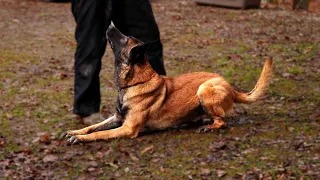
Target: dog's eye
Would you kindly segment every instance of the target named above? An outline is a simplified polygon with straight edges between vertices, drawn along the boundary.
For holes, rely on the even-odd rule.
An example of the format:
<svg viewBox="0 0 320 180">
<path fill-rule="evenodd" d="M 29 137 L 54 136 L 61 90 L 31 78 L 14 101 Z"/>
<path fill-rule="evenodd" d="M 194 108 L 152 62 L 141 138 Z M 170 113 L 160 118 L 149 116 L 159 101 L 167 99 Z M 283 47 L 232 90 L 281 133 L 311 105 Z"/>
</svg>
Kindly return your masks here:
<svg viewBox="0 0 320 180">
<path fill-rule="evenodd" d="M 126 44 L 127 44 L 129 40 L 130 39 L 126 37 L 126 38 L 121 39 L 121 43 Z"/>
</svg>

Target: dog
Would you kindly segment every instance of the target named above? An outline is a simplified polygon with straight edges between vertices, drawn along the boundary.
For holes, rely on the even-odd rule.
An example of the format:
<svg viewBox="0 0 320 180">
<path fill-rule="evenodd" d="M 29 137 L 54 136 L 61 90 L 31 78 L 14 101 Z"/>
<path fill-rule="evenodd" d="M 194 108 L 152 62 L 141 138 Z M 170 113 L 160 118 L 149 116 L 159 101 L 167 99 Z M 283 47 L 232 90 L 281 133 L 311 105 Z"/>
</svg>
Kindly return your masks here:
<svg viewBox="0 0 320 180">
<path fill-rule="evenodd" d="M 202 126 L 203 131 L 221 129 L 227 126 L 223 119 L 227 113 L 232 111 L 234 103 L 240 103 L 249 104 L 257 101 L 263 95 L 267 88 L 271 79 L 273 62 L 270 57 L 265 60 L 262 72 L 254 89 L 249 93 L 244 93 L 236 91 L 224 78 L 219 75 L 214 73 L 202 72 L 187 73 L 177 77 L 172 78 L 158 75 L 152 68 L 148 61 L 147 52 L 152 43 L 144 43 L 133 37 L 129 37 L 122 34 L 119 30 L 112 26 L 107 29 L 107 38 L 115 56 L 115 70 L 114 74 L 115 82 L 118 92 L 116 112 L 113 116 L 97 124 L 78 130 L 68 131 L 66 136 L 69 138 L 68 144 L 74 144 L 80 142 L 84 142 L 122 137 L 126 137 L 135 138 L 145 128 L 152 130 L 162 130 L 173 126 L 192 121 L 200 120 L 203 115 L 207 115 L 215 121 L 211 124 Z"/>
</svg>

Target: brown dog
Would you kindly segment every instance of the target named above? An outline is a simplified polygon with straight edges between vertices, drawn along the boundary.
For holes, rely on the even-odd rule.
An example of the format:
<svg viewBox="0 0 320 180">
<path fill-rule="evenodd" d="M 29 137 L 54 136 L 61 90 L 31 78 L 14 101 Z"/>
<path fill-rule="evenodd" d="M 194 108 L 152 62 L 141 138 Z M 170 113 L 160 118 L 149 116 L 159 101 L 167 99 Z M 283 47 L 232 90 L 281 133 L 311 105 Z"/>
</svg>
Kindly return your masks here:
<svg viewBox="0 0 320 180">
<path fill-rule="evenodd" d="M 67 137 L 71 137 L 67 142 L 71 144 L 82 142 L 107 139 L 119 137 L 137 137 L 139 132 L 144 128 L 156 130 L 163 129 L 187 122 L 198 120 L 205 114 L 209 115 L 215 122 L 210 125 L 204 126 L 204 130 L 218 129 L 226 127 L 226 123 L 222 120 L 226 113 L 233 110 L 233 103 L 252 103 L 258 100 L 264 93 L 270 81 L 272 70 L 272 59 L 266 60 L 260 77 L 254 89 L 249 93 L 243 93 L 235 91 L 222 77 L 217 74 L 204 72 L 189 73 L 173 78 L 158 75 L 152 68 L 148 62 L 146 54 L 149 44 L 145 44 L 138 40 L 132 37 L 128 37 L 124 35 L 114 27 L 109 27 L 107 34 L 108 39 L 115 56 L 115 82 L 118 92 L 117 112 L 111 117 L 100 123 L 82 129 L 67 132 Z M 114 129 L 108 130 L 114 125 L 116 125 Z M 118 127 L 119 123 L 123 125 Z"/>
</svg>

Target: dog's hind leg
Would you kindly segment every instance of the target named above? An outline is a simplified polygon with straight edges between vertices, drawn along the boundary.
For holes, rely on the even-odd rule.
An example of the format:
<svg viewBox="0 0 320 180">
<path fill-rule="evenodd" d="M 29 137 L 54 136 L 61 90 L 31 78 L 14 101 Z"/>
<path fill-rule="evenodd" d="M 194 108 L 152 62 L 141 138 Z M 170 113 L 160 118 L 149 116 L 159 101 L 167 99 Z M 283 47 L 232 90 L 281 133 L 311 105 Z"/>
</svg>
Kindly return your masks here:
<svg viewBox="0 0 320 180">
<path fill-rule="evenodd" d="M 207 131 L 217 129 L 225 128 L 227 125 L 222 119 L 225 115 L 227 111 L 231 110 L 233 107 L 233 95 L 230 91 L 229 86 L 224 79 L 218 77 L 207 81 L 200 86 L 197 93 L 200 102 L 202 107 L 206 112 L 208 114 L 213 118 L 214 122 L 213 124 L 204 126 L 199 129 L 198 131 Z"/>
<path fill-rule="evenodd" d="M 101 122 L 87 127 L 82 129 L 77 130 L 73 130 L 69 131 L 64 135 L 68 137 L 75 135 L 82 135 L 98 131 L 106 130 L 119 127 L 120 125 L 121 127 L 122 120 L 118 118 L 116 114 Z"/>
</svg>

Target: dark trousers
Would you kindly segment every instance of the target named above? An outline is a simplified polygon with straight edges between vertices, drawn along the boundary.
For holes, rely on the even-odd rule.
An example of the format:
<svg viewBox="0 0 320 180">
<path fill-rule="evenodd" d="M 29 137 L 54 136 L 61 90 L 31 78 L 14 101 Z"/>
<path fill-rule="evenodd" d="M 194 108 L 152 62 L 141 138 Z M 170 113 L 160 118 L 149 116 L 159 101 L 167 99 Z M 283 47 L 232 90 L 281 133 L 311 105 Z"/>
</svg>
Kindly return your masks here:
<svg viewBox="0 0 320 180">
<path fill-rule="evenodd" d="M 75 36 L 77 43 L 75 57 L 74 108 L 74 113 L 81 116 L 87 116 L 100 111 L 100 86 L 99 75 L 101 68 L 101 59 L 105 52 L 106 44 L 106 31 L 112 19 L 115 26 L 125 35 L 135 37 L 146 43 L 152 41 L 160 39 L 159 30 L 153 15 L 152 9 L 149 0 L 71 0 L 72 4 L 72 11 L 77 25 L 76 26 Z M 162 45 L 159 40 L 159 43 L 150 48 L 148 56 L 150 64 L 159 74 L 164 75 L 166 74 L 163 62 Z"/>
</svg>

